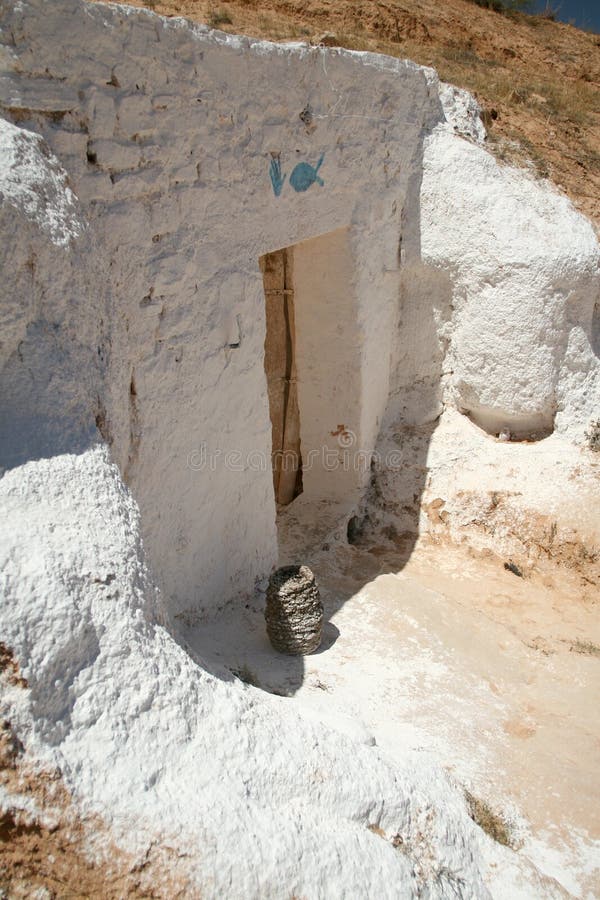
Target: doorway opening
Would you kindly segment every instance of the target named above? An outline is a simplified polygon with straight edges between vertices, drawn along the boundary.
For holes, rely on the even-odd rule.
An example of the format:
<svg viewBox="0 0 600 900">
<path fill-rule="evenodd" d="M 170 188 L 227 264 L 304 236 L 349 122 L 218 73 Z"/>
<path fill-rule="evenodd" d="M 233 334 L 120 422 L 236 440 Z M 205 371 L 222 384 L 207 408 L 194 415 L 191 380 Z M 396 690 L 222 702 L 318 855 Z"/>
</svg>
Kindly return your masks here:
<svg viewBox="0 0 600 900">
<path fill-rule="evenodd" d="M 266 330 L 264 363 L 267 380 L 269 407 L 272 429 L 272 448 L 271 461 L 275 499 L 278 506 L 287 506 L 302 492 L 302 461 L 300 445 L 300 420 L 297 378 L 295 310 L 292 266 L 293 256 L 291 248 L 284 248 L 260 257 L 266 306 Z"/>
<path fill-rule="evenodd" d="M 324 521 L 328 513 L 355 504 L 370 473 L 371 454 L 361 447 L 364 389 L 362 376 L 365 353 L 365 325 L 358 317 L 355 261 L 348 228 L 341 228 L 265 254 L 260 258 L 266 313 L 264 359 L 272 434 L 272 459 L 274 494 L 279 511 L 278 524 L 301 516 Z"/>
</svg>

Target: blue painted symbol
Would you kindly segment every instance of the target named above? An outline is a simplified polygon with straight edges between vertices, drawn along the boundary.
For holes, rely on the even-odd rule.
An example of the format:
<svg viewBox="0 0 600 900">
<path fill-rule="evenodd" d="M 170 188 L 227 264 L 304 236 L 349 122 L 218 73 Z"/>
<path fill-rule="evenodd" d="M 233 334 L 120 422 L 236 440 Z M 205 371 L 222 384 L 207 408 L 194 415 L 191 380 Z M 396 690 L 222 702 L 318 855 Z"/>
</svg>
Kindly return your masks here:
<svg viewBox="0 0 600 900">
<path fill-rule="evenodd" d="M 296 192 L 305 192 L 316 182 L 322 187 L 324 183 L 323 179 L 318 176 L 318 172 L 324 160 L 324 152 L 314 167 L 305 162 L 298 163 L 290 175 L 290 183 Z"/>
<path fill-rule="evenodd" d="M 271 161 L 269 171 L 271 181 L 274 193 L 277 198 L 280 195 L 285 181 L 286 175 L 282 175 L 280 161 L 278 157 L 274 157 Z"/>
</svg>

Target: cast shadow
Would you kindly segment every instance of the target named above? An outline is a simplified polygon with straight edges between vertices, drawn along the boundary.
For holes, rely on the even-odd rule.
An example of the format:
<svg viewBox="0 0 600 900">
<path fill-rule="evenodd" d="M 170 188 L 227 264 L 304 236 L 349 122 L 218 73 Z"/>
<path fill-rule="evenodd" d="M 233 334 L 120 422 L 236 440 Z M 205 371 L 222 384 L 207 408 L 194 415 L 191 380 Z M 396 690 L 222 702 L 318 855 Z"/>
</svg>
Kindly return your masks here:
<svg viewBox="0 0 600 900">
<path fill-rule="evenodd" d="M 78 359 L 58 328 L 47 322 L 39 321 L 28 325 L 23 338 L 4 364 L 0 373 L 0 472 L 16 468 L 30 461 L 52 458 L 64 454 L 81 454 L 101 440 L 93 410 L 91 382 L 97 363 L 89 349 L 77 346 Z"/>
<path fill-rule="evenodd" d="M 452 291 L 449 276 L 425 266 L 422 260 L 420 208 L 423 146 L 419 147 L 403 210 L 398 249 L 399 279 L 399 312 L 395 339 L 396 363 L 391 379 L 389 401 L 362 501 L 349 508 L 323 511 L 323 501 L 315 501 L 311 514 L 309 501 L 302 494 L 279 516 L 280 565 L 305 564 L 313 570 L 319 586 L 326 619 L 323 641 L 318 651 L 305 657 L 283 656 L 272 649 L 267 639 L 264 618 L 264 594 L 257 593 L 240 616 L 234 611 L 214 627 L 196 629 L 193 644 L 202 657 L 215 653 L 236 676 L 266 692 L 292 698 L 309 677 L 314 678 L 317 658 L 326 654 L 344 637 L 331 619 L 363 587 L 381 574 L 403 571 L 418 541 L 421 503 L 428 476 L 427 453 L 442 410 L 443 366 L 446 348 L 440 325 L 451 316 Z"/>
</svg>

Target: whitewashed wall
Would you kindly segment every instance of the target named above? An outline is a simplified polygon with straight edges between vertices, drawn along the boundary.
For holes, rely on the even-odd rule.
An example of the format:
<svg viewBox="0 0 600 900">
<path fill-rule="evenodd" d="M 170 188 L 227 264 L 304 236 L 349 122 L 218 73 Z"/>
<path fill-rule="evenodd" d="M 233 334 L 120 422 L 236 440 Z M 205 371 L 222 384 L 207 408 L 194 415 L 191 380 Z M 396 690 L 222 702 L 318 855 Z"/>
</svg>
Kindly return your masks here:
<svg viewBox="0 0 600 900">
<path fill-rule="evenodd" d="M 359 467 L 357 453 L 361 435 L 361 415 L 362 378 L 366 365 L 357 365 L 357 360 L 363 360 L 363 340 L 359 329 L 355 263 L 347 229 L 340 229 L 334 233 L 301 243 L 294 248 L 293 278 L 294 288 L 301 445 L 303 464 L 303 492 L 312 499 L 324 498 L 351 502 L 359 500 L 359 489 L 364 480 L 364 470 Z"/>
<path fill-rule="evenodd" d="M 381 331 L 393 322 L 397 294 L 384 267 L 397 271 L 396 252 L 403 198 L 425 121 L 439 120 L 441 113 L 433 76 L 411 63 L 302 46 L 281 47 L 220 34 L 182 20 L 160 18 L 146 11 L 61 0 L 51 3 L 29 0 L 4 10 L 2 29 L 8 74 L 2 80 L 2 103 L 8 116 L 42 134 L 65 169 L 84 216 L 109 297 L 109 312 L 101 312 L 98 274 L 81 300 L 106 330 L 104 383 L 98 390 L 102 430 L 139 503 L 149 556 L 176 615 L 250 591 L 276 561 L 275 511 L 270 472 L 256 465 L 257 453 L 270 459 L 270 426 L 263 364 L 264 302 L 258 259 L 261 254 L 346 227 L 361 273 L 348 273 L 343 292 L 356 320 L 352 345 L 343 349 L 350 378 L 333 385 L 321 411 L 321 431 L 331 434 L 342 422 L 355 433 L 356 447 L 371 452 L 386 402 L 390 358 L 379 346 Z M 318 180 L 302 182 L 301 162 L 317 168 Z M 42 310 L 45 318 L 61 317 L 59 297 Z M 331 345 L 332 359 L 342 349 Z"/>
<path fill-rule="evenodd" d="M 456 405 L 487 430 L 508 426 L 520 433 L 554 426 L 579 438 L 598 405 L 598 363 L 592 313 L 598 295 L 597 244 L 591 227 L 566 200 L 521 172 L 500 168 L 481 147 L 482 128 L 469 96 L 438 83 L 435 73 L 408 62 L 303 45 L 280 46 L 227 35 L 178 19 L 164 19 L 144 10 L 66 0 L 26 0 L 2 7 L 0 103 L 6 118 L 46 139 L 58 177 L 67 179 L 80 227 L 62 243 L 39 237 L 28 186 L 19 200 L 23 229 L 14 218 L 15 197 L 5 192 L 4 315 L 9 324 L 2 348 L 3 465 L 86 445 L 96 422 L 140 505 L 145 546 L 174 616 L 186 616 L 252 591 L 277 560 L 275 509 L 269 464 L 271 434 L 264 369 L 265 305 L 258 259 L 264 253 L 295 244 L 296 285 L 311 301 L 299 309 L 300 412 L 305 448 L 334 442 L 341 424 L 353 434 L 352 448 L 369 458 L 383 424 L 433 422 L 447 404 Z M 357 496 L 369 473 L 348 477 L 323 473 L 306 481 L 308 490 L 330 496 Z M 7 131 L 8 183 L 17 184 L 23 141 Z M 321 361 L 310 377 L 305 364 L 310 345 Z M 340 344 L 325 341 L 340 316 Z M 344 251 L 326 255 L 344 234 Z"/>
<path fill-rule="evenodd" d="M 600 361 L 598 355 L 599 247 L 592 225 L 548 182 L 540 182 L 527 172 L 502 165 L 473 141 L 459 140 L 443 125 L 424 138 L 419 176 L 408 195 L 403 223 L 401 289 L 388 420 L 417 424 L 434 421 L 446 406 L 456 407 L 491 435 L 507 428 L 515 439 L 541 437 L 557 431 L 580 443 L 591 421 L 600 417 Z"/>
</svg>

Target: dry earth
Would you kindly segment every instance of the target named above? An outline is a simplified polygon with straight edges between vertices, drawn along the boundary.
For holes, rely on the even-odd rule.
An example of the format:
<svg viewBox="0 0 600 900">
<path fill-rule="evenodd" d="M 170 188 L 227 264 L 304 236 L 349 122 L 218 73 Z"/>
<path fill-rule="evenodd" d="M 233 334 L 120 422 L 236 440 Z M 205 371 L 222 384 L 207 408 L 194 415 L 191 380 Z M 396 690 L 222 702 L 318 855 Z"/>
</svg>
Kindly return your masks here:
<svg viewBox="0 0 600 900">
<path fill-rule="evenodd" d="M 208 0 L 149 0 L 143 4 L 166 16 L 182 15 L 226 31 L 277 40 L 318 41 L 328 32 L 326 43 L 407 58 L 436 68 L 442 79 L 474 92 L 482 107 L 489 134 L 488 145 L 497 157 L 513 163 L 531 166 L 538 176 L 551 178 L 598 227 L 600 220 L 600 36 L 543 17 L 516 13 L 505 15 L 478 6 L 469 0 L 343 0 L 234 0 L 218 3 Z"/>
<path fill-rule="evenodd" d="M 0 718 L 0 899 L 7 900 L 22 898 L 49 900 L 72 898 L 101 898 L 105 900 L 135 898 L 184 897 L 187 890 L 168 875 L 168 860 L 156 849 L 155 858 L 134 860 L 115 847 L 102 821 L 82 823 L 59 769 L 42 769 L 32 761 L 27 748 L 16 736 L 10 721 Z M 25 692 L 28 687 L 9 649 L 0 641 L 0 688 L 4 691 Z"/>
</svg>

